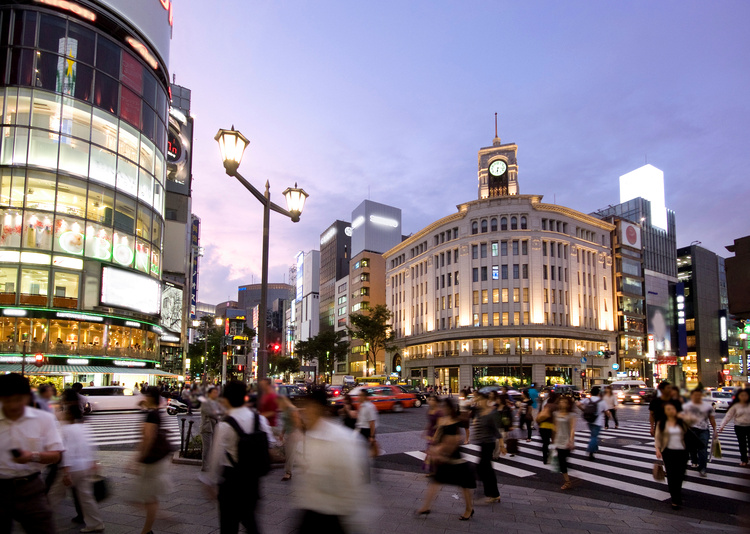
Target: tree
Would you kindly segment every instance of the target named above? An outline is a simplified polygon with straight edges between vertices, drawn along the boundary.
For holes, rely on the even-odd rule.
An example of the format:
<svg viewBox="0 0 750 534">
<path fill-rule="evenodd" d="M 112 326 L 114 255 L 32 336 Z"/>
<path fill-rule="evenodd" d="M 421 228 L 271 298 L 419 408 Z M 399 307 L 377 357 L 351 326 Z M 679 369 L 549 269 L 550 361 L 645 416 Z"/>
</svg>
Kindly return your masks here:
<svg viewBox="0 0 750 534">
<path fill-rule="evenodd" d="M 349 343 L 343 339 L 343 332 L 339 332 L 325 331 L 304 341 L 297 342 L 295 349 L 296 354 L 302 358 L 309 360 L 317 360 L 318 364 L 318 372 L 326 376 L 326 381 L 333 372 L 337 361 L 345 360 L 348 352 Z"/>
<path fill-rule="evenodd" d="M 209 374 L 213 374 L 217 375 L 221 373 L 222 346 L 224 331 L 222 327 L 215 325 L 213 316 L 205 316 L 200 319 L 205 323 L 199 327 L 199 331 L 202 335 L 208 337 L 199 339 L 190 344 L 188 348 L 188 356 L 191 361 L 190 371 L 192 376 L 196 376 L 202 374 L 204 369 L 203 358 L 206 357 L 206 361 L 205 368 Z"/>
<path fill-rule="evenodd" d="M 366 348 L 366 363 L 365 376 L 369 376 L 369 367 L 375 368 L 377 354 L 381 351 L 387 352 L 397 350 L 393 343 L 394 337 L 392 326 L 390 322 L 392 318 L 392 312 L 384 305 L 377 305 L 366 314 L 351 314 L 349 318 L 352 327 L 347 328 L 352 339 L 360 339 Z"/>
<path fill-rule="evenodd" d="M 279 355 L 269 355 L 269 363 L 270 375 L 283 375 L 285 380 L 288 381 L 290 374 L 298 372 L 300 368 L 300 363 L 298 359 Z"/>
</svg>

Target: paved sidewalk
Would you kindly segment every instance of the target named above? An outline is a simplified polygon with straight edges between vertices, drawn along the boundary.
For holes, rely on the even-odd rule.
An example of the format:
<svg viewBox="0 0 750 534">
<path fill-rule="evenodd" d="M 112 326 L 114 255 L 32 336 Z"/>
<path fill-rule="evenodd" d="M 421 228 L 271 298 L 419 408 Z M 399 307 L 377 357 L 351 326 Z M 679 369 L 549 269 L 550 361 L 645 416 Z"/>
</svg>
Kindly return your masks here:
<svg viewBox="0 0 750 534">
<path fill-rule="evenodd" d="M 689 511 L 672 513 L 665 502 L 655 510 L 634 507 L 563 493 L 510 485 L 500 485 L 502 504 L 484 505 L 481 489 L 476 491 L 475 516 L 471 521 L 462 522 L 457 519 L 464 509 L 457 488 L 444 487 L 433 504 L 430 516 L 415 517 L 414 512 L 420 505 L 428 482 L 422 474 L 380 469 L 374 472 L 374 487 L 372 533 L 448 534 L 461 532 L 546 533 L 593 533 L 652 534 L 669 532 L 713 534 L 750 532 L 747 520 L 732 516 L 715 518 L 714 522 L 689 517 Z M 154 532 L 206 534 L 219 532 L 216 503 L 208 500 L 197 477 L 200 467 L 170 464 L 168 472 L 174 484 L 162 498 Z M 109 479 L 112 496 L 100 506 L 108 534 L 139 534 L 143 520 L 143 510 L 124 502 L 135 478 L 121 469 L 133 457 L 131 452 L 104 451 L 99 453 L 104 475 Z M 280 482 L 282 473 L 276 468 L 263 481 L 263 498 L 259 511 L 259 522 L 263 534 L 284 534 L 296 532 L 297 514 L 293 502 L 294 484 Z M 58 521 L 58 532 L 77 532 L 81 527 L 68 522 L 75 514 L 71 502 L 68 498 L 61 506 Z"/>
</svg>

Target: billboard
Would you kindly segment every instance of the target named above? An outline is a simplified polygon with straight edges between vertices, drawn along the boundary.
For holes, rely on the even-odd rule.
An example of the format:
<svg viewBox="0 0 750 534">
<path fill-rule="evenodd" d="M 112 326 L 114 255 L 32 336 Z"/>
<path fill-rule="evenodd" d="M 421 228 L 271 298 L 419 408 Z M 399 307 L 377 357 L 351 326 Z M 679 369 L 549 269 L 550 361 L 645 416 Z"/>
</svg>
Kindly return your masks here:
<svg viewBox="0 0 750 534">
<path fill-rule="evenodd" d="M 146 39 L 148 43 L 161 58 L 165 66 L 169 64 L 170 41 L 172 36 L 173 0 L 98 0 L 98 3 L 108 7 L 122 18 L 126 20 Z"/>
<path fill-rule="evenodd" d="M 141 313 L 155 315 L 159 313 L 161 301 L 161 286 L 160 282 L 151 277 L 116 268 L 104 266 L 102 270 L 101 298 L 100 302 L 103 305 L 133 310 Z"/>
<path fill-rule="evenodd" d="M 182 315 L 183 293 L 182 288 L 166 283 L 165 283 L 162 289 L 161 317 L 160 324 L 165 328 L 173 332 L 181 333 L 182 327 Z"/>
<path fill-rule="evenodd" d="M 624 221 L 620 221 L 620 234 L 619 238 L 621 244 L 641 250 L 642 247 L 641 242 L 641 229 L 638 225 Z"/>
<path fill-rule="evenodd" d="M 673 329 L 675 332 L 670 293 L 670 285 L 668 280 L 659 276 L 654 276 L 646 272 L 645 282 L 646 286 L 647 330 L 649 342 L 648 353 L 658 358 L 665 353 L 673 353 Z"/>
<path fill-rule="evenodd" d="M 190 294 L 190 310 L 189 308 L 190 319 L 196 319 L 198 276 L 198 268 L 200 225 L 201 219 L 192 214 L 191 219 L 191 240 L 192 258 L 190 270 L 191 279 Z"/>
<path fill-rule="evenodd" d="M 167 190 L 185 195 L 190 195 L 191 183 L 191 170 L 193 130 L 193 119 L 173 108 L 170 109 L 167 152 Z"/>
</svg>

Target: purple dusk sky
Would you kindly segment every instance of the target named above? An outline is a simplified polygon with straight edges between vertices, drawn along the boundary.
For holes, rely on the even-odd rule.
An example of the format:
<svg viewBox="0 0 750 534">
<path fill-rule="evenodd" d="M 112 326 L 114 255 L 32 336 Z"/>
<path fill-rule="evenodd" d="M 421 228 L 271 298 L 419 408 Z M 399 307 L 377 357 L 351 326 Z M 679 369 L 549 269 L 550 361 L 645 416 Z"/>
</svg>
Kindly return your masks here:
<svg viewBox="0 0 750 534">
<path fill-rule="evenodd" d="M 270 281 L 283 281 L 297 251 L 319 248 L 319 234 L 336 219 L 349 220 L 352 209 L 367 198 L 402 208 L 405 235 L 455 211 L 456 204 L 477 198 L 477 149 L 492 144 L 494 112 L 498 112 L 501 141 L 518 143 L 519 190 L 587 213 L 619 201 L 618 177 L 648 162 L 664 171 L 667 206 L 676 212 L 678 247 L 697 240 L 714 252 L 727 256 L 724 246 L 750 232 L 749 200 L 750 94 L 750 3 L 744 0 L 709 3 L 694 1 L 564 2 L 350 1 L 176 0 L 170 69 L 179 84 L 191 88 L 194 119 L 193 212 L 202 218 L 201 244 L 207 248 L 200 268 L 199 301 L 213 303 L 237 298 L 237 285 L 260 281 L 262 206 L 223 170 L 214 133 L 233 124 L 252 141 L 239 171 L 259 189 L 269 179 L 273 200 L 283 205 L 282 191 L 296 182 L 311 195 L 298 225 L 272 212 Z"/>
</svg>

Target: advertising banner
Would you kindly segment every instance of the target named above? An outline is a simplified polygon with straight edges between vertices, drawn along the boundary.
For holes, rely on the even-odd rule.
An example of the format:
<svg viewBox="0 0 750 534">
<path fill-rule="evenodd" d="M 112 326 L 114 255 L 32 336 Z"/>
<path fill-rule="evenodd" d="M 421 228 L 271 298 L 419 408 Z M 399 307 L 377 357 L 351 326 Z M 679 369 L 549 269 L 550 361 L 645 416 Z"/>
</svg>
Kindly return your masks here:
<svg viewBox="0 0 750 534">
<path fill-rule="evenodd" d="M 620 221 L 620 243 L 623 245 L 635 248 L 639 250 L 641 249 L 641 230 L 639 226 L 635 224 L 624 221 Z"/>
</svg>

